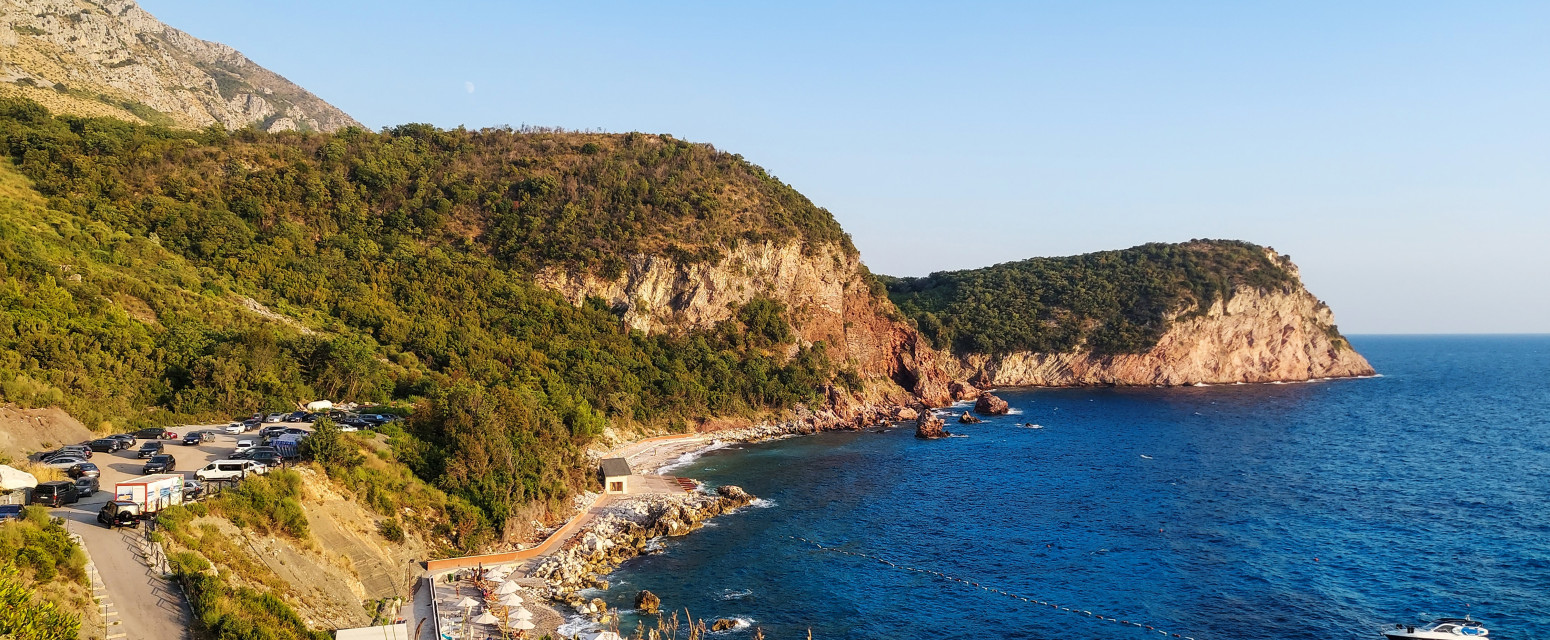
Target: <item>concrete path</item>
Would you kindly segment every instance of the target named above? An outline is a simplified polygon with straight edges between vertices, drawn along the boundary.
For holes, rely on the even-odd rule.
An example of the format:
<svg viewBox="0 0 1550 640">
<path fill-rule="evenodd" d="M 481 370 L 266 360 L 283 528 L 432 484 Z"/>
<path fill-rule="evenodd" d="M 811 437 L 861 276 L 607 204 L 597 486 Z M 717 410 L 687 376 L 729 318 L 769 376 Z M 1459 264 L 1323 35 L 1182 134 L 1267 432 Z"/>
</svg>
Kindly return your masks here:
<svg viewBox="0 0 1550 640">
<path fill-rule="evenodd" d="M 80 503 L 51 511 L 53 515 L 65 518 L 71 531 L 81 536 L 116 615 L 109 618 L 107 639 L 160 639 L 175 640 L 187 638 L 190 615 L 185 599 L 176 584 L 164 579 L 143 561 L 142 529 L 107 529 L 96 523 L 95 516 L 107 496 L 100 492 L 96 496 Z"/>
</svg>

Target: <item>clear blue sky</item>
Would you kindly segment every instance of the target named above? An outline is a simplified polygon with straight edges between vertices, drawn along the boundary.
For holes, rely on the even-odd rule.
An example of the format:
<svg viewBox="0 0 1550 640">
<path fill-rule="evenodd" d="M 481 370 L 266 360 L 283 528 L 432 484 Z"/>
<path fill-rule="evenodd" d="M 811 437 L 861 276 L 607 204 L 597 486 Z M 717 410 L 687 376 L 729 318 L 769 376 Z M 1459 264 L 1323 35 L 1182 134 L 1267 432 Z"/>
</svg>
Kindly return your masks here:
<svg viewBox="0 0 1550 640">
<path fill-rule="evenodd" d="M 1244 2 L 874 3 L 839 7 L 816 3 L 488 2 L 142 0 L 143 6 L 172 26 L 231 45 L 374 127 L 410 122 L 474 126 L 533 124 L 671 133 L 745 155 L 834 212 L 877 272 L 901 275 L 1198 237 L 1244 238 L 1292 254 L 1311 289 L 1331 304 L 1346 332 L 1550 332 L 1550 2 Z"/>
</svg>

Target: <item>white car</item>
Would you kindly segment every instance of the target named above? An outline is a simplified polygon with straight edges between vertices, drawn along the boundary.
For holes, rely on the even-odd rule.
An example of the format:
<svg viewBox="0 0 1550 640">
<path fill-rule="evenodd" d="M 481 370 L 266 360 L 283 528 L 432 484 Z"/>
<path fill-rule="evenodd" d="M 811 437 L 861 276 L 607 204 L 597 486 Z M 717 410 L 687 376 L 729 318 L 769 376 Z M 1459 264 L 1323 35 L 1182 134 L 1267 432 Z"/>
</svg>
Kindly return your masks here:
<svg viewBox="0 0 1550 640">
<path fill-rule="evenodd" d="M 267 469 L 260 464 L 250 460 L 218 460 L 197 471 L 194 476 L 201 481 L 242 479 L 248 475 L 265 473 Z"/>
<path fill-rule="evenodd" d="M 288 414 L 278 413 L 273 413 L 265 417 L 264 422 L 269 423 L 279 423 L 284 421 Z"/>
<path fill-rule="evenodd" d="M 245 451 L 254 447 L 254 442 L 250 439 L 237 440 L 235 452 Z"/>
<path fill-rule="evenodd" d="M 352 425 L 339 425 L 337 429 L 341 432 L 354 432 L 358 431 L 358 428 Z"/>
<path fill-rule="evenodd" d="M 245 430 L 244 425 L 238 422 L 233 422 L 222 429 L 226 434 L 242 434 Z"/>
</svg>

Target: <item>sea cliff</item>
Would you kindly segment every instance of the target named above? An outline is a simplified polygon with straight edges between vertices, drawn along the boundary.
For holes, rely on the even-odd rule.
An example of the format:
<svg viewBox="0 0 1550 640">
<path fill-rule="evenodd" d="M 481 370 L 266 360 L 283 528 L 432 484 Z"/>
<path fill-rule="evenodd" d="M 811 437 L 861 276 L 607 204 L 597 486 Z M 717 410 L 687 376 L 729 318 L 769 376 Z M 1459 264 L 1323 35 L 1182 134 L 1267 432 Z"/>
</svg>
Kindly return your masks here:
<svg viewBox="0 0 1550 640">
<path fill-rule="evenodd" d="M 907 404 L 913 396 L 936 407 L 952 401 L 944 359 L 897 312 L 871 279 L 855 253 L 833 245 L 807 246 L 797 243 L 746 243 L 724 251 L 719 260 L 686 264 L 664 256 L 637 254 L 628 258 L 624 272 L 611 280 L 591 273 L 549 267 L 538 274 L 534 280 L 580 306 L 589 298 L 601 298 L 621 316 L 625 325 L 648 334 L 706 329 L 731 316 L 734 307 L 760 296 L 778 301 L 789 309 L 791 326 L 804 343 L 824 342 L 833 361 L 850 364 L 863 378 L 895 384 L 870 387 L 871 401 Z"/>
<path fill-rule="evenodd" d="M 1299 285 L 1290 291 L 1242 291 L 1227 300 L 1218 299 L 1202 314 L 1177 314 L 1155 346 L 1142 353 L 1099 356 L 1088 351 L 1057 353 L 1018 352 L 1002 355 L 971 354 L 954 357 L 955 373 L 980 386 L 1177 385 L 1278 382 L 1374 375 L 1374 368 L 1336 332 L 1331 309 Z"/>
</svg>

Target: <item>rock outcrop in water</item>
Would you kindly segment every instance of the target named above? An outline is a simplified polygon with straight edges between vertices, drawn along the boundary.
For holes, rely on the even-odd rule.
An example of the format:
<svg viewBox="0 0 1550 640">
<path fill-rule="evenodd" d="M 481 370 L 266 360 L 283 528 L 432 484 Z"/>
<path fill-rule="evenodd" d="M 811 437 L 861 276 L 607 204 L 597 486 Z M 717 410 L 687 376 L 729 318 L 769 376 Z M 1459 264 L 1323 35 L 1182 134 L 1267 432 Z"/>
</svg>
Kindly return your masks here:
<svg viewBox="0 0 1550 640">
<path fill-rule="evenodd" d="M 974 407 L 974 411 L 983 415 L 1004 415 L 1008 413 L 1010 409 L 1009 404 L 1004 400 L 990 393 L 984 393 L 977 398 Z"/>
<path fill-rule="evenodd" d="M 923 439 L 930 439 L 943 438 L 952 435 L 944 429 L 945 422 L 930 412 L 922 412 L 916 423 L 916 432 L 915 437 Z"/>
</svg>

